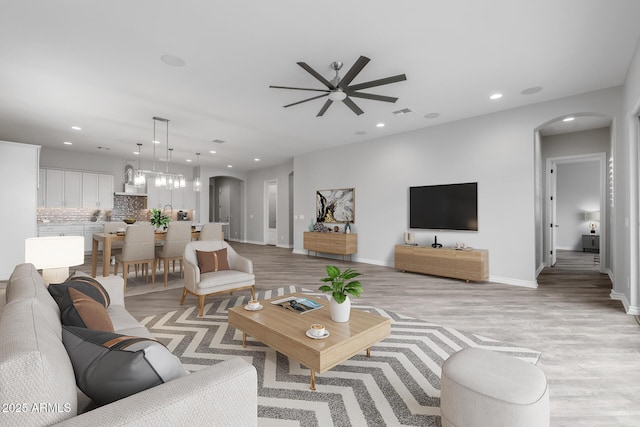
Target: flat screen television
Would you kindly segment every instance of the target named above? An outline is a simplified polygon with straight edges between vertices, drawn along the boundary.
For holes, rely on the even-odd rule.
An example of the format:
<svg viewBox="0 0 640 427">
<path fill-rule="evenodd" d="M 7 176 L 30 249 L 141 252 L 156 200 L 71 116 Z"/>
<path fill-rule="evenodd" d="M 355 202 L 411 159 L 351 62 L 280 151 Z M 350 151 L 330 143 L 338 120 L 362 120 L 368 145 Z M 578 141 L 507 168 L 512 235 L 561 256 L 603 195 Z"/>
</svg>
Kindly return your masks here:
<svg viewBox="0 0 640 427">
<path fill-rule="evenodd" d="M 453 230 L 478 231 L 477 208 L 477 182 L 475 183 L 467 183 L 409 187 L 409 228 L 416 229 Z"/>
</svg>

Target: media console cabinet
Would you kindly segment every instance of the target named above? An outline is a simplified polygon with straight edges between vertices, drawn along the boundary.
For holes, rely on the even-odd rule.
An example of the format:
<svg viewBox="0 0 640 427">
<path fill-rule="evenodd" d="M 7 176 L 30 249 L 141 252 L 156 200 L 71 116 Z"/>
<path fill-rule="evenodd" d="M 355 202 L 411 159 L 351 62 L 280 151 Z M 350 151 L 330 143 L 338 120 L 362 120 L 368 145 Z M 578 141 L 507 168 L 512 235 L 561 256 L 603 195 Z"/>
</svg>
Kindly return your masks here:
<svg viewBox="0 0 640 427">
<path fill-rule="evenodd" d="M 482 281 L 489 278 L 489 255 L 487 250 L 458 250 L 451 248 L 435 248 L 423 246 L 395 245 L 394 267 L 399 270 L 460 279 L 468 281 Z"/>
<path fill-rule="evenodd" d="M 314 251 L 318 256 L 318 253 L 325 253 L 342 255 L 343 259 L 348 254 L 351 261 L 351 255 L 357 252 L 357 234 L 351 234 L 332 232 L 304 232 L 303 239 L 303 248 L 308 250 L 308 253 Z"/>
</svg>

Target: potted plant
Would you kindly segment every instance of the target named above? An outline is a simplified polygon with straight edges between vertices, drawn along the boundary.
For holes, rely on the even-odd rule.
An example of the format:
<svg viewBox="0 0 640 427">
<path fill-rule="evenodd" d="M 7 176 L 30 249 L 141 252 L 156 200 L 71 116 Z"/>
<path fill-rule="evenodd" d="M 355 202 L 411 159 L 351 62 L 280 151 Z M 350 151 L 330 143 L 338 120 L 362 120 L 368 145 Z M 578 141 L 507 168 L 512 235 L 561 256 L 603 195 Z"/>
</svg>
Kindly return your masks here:
<svg viewBox="0 0 640 427">
<path fill-rule="evenodd" d="M 328 276 L 320 280 L 331 285 L 323 285 L 318 289 L 323 292 L 331 293 L 330 303 L 331 317 L 334 322 L 346 322 L 349 320 L 351 304 L 349 296 L 359 297 L 363 291 L 360 281 L 352 280 L 362 274 L 350 268 L 341 272 L 339 268 L 331 265 L 326 265 L 326 271 Z"/>
<path fill-rule="evenodd" d="M 153 208 L 152 213 L 149 220 L 152 225 L 159 229 L 161 228 L 166 229 L 170 221 L 169 217 L 163 214 L 161 210 Z"/>
</svg>

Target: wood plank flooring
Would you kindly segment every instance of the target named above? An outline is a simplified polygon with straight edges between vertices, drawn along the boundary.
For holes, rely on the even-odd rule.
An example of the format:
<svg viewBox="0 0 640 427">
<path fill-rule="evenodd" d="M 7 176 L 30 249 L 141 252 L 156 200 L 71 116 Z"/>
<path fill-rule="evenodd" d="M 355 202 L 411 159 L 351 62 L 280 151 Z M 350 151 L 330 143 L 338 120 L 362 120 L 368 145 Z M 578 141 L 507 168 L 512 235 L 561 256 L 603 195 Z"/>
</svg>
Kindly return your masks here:
<svg viewBox="0 0 640 427">
<path fill-rule="evenodd" d="M 316 290 L 325 274 L 324 266 L 329 263 L 342 267 L 352 267 L 363 273 L 362 281 L 366 290 L 359 301 L 414 317 L 539 350 L 542 354 L 539 364 L 548 377 L 550 389 L 552 426 L 640 426 L 640 327 L 633 316 L 625 314 L 621 303 L 610 299 L 611 284 L 607 276 L 599 273 L 593 266 L 593 254 L 569 253 L 559 254 L 557 267 L 545 269 L 538 278 L 539 288 L 532 289 L 494 283 L 471 283 L 397 271 L 392 268 L 294 254 L 288 249 L 231 242 L 232 246 L 242 255 L 253 261 L 258 289 L 270 289 L 291 283 Z M 151 294 L 127 297 L 126 306 L 137 319 L 179 309 L 180 288 Z M 195 297 L 187 297 L 186 305 L 196 305 Z M 171 280 L 180 280 L 176 272 Z"/>
</svg>

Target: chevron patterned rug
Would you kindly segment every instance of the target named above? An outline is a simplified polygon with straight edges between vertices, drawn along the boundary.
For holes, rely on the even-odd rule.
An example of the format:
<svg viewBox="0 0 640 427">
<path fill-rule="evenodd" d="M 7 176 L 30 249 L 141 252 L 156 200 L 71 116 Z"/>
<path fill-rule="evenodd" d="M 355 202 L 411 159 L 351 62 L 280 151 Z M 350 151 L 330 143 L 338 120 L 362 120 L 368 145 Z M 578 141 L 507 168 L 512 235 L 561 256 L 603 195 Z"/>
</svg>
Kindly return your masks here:
<svg viewBox="0 0 640 427">
<path fill-rule="evenodd" d="M 256 367 L 258 374 L 258 404 L 259 426 L 301 425 L 305 426 L 441 426 L 439 405 L 441 365 L 450 355 L 466 347 L 480 347 L 509 354 L 534 364 L 539 360 L 539 352 L 371 307 L 353 304 L 353 307 L 391 318 L 391 336 L 371 349 L 371 359 L 362 354 L 355 356 L 329 371 L 316 376 L 317 391 L 309 391 L 309 370 L 263 344 L 248 337 L 247 348 L 242 348 L 242 334 L 227 323 L 227 309 L 247 303 L 248 295 L 211 302 L 205 306 L 205 316 L 197 318 L 197 308 L 193 307 L 147 318 L 142 321 L 156 337 L 181 359 L 187 370 L 194 371 L 233 357 L 241 357 Z M 261 300 L 298 291 L 314 295 L 319 299 L 326 299 L 325 295 L 291 286 L 259 293 L 257 299 Z"/>
</svg>

